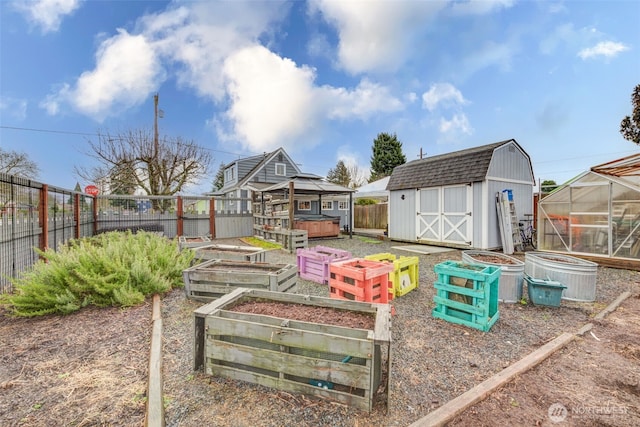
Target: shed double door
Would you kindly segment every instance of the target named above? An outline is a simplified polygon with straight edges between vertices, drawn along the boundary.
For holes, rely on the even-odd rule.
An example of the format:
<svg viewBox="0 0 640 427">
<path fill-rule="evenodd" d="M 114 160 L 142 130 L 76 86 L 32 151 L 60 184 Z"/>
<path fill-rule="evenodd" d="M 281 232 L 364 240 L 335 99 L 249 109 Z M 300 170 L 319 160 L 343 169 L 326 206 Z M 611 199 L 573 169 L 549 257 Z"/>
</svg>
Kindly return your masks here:
<svg viewBox="0 0 640 427">
<path fill-rule="evenodd" d="M 472 225 L 471 207 L 472 203 L 472 185 L 455 185 L 457 186 L 437 187 L 420 190 L 416 201 L 417 207 L 417 240 L 429 240 L 448 243 L 471 245 Z"/>
</svg>

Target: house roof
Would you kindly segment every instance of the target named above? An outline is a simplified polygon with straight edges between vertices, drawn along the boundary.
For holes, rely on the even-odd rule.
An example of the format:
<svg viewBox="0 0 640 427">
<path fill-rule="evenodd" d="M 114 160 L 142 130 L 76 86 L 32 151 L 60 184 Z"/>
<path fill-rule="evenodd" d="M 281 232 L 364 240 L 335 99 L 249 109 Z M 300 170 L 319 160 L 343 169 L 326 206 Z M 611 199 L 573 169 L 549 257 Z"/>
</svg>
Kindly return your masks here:
<svg viewBox="0 0 640 427">
<path fill-rule="evenodd" d="M 293 182 L 295 194 L 344 194 L 353 193 L 355 190 L 319 179 L 296 177 L 289 180 L 283 181 L 263 189 L 262 191 L 267 193 L 272 192 L 280 192 L 289 189 L 289 182 Z"/>
<path fill-rule="evenodd" d="M 281 154 L 288 159 L 289 163 L 295 168 L 297 173 L 301 172 L 293 160 L 291 159 L 283 148 L 279 148 L 270 153 L 265 153 L 262 160 L 257 164 L 242 178 L 240 180 L 236 187 L 243 186 L 249 182 L 251 182 L 259 171 L 279 154 Z"/>
<path fill-rule="evenodd" d="M 386 190 L 395 190 L 411 188 L 423 188 L 483 181 L 486 177 L 494 151 L 505 144 L 513 143 L 519 146 L 514 139 L 494 143 L 412 161 L 396 167 L 391 176 Z"/>
</svg>

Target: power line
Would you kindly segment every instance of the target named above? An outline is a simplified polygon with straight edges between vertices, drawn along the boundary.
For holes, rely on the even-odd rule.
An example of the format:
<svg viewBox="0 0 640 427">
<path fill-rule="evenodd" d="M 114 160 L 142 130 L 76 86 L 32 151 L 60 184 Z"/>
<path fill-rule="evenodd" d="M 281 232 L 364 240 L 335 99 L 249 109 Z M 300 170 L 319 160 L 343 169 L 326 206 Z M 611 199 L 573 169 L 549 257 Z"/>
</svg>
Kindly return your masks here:
<svg viewBox="0 0 640 427">
<path fill-rule="evenodd" d="M 86 136 L 95 136 L 99 137 L 102 134 L 94 133 L 90 133 L 69 131 L 57 130 L 43 129 L 31 128 L 8 126 L 0 126 L 3 129 L 23 131 L 27 131 L 44 133 L 61 134 L 75 135 Z M 204 146 L 201 148 L 211 151 L 241 157 L 245 154 L 231 152 L 220 150 L 212 149 Z"/>
</svg>

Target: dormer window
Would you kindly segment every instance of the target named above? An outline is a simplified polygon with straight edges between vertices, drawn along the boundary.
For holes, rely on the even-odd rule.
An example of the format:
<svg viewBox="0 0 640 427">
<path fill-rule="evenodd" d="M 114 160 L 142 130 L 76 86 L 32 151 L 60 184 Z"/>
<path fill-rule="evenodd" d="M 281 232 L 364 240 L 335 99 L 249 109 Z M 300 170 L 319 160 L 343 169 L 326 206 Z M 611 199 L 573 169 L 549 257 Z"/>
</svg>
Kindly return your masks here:
<svg viewBox="0 0 640 427">
<path fill-rule="evenodd" d="M 275 166 L 275 175 L 278 176 L 286 176 L 286 164 L 284 163 L 276 163 Z"/>
<path fill-rule="evenodd" d="M 229 182 L 235 179 L 235 167 L 233 166 L 228 168 L 227 168 L 225 172 L 225 181 Z"/>
</svg>

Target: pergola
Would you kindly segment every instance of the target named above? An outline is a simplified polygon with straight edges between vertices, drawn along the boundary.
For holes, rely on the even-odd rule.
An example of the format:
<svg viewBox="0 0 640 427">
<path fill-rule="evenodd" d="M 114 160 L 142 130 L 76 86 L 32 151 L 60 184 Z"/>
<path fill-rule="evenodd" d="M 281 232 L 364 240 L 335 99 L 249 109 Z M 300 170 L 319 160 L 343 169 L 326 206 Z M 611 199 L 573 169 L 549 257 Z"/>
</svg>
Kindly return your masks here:
<svg viewBox="0 0 640 427">
<path fill-rule="evenodd" d="M 348 224 L 350 238 L 352 238 L 353 232 L 353 215 L 352 211 L 353 201 L 353 194 L 356 190 L 352 189 L 333 183 L 322 180 L 321 177 L 314 175 L 297 175 L 286 181 L 281 182 L 259 190 L 261 194 L 262 204 L 262 209 L 264 212 L 264 194 L 282 194 L 284 199 L 288 198 L 289 202 L 288 206 L 289 228 L 292 229 L 294 222 L 294 199 L 296 195 L 306 195 L 317 196 L 319 206 L 322 205 L 322 196 L 349 195 Z"/>
</svg>

